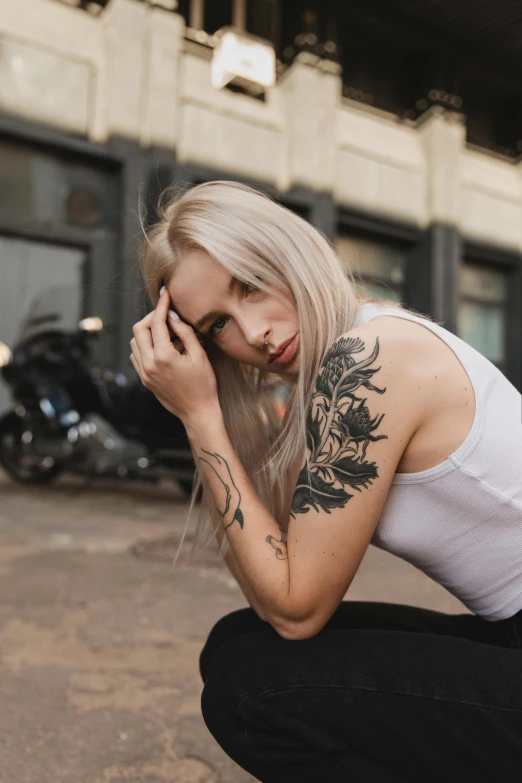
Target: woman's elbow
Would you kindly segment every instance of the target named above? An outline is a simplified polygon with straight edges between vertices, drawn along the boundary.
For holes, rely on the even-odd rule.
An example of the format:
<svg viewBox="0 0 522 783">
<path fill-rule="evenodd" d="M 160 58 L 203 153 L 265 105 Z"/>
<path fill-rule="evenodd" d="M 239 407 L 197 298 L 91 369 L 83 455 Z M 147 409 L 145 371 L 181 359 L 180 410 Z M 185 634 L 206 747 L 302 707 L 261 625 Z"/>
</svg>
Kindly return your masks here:
<svg viewBox="0 0 522 783">
<path fill-rule="evenodd" d="M 274 629 L 282 638 L 293 641 L 304 640 L 315 637 L 321 631 L 323 626 L 314 620 L 308 620 L 290 621 L 286 619 L 268 617 L 267 620 Z"/>
</svg>

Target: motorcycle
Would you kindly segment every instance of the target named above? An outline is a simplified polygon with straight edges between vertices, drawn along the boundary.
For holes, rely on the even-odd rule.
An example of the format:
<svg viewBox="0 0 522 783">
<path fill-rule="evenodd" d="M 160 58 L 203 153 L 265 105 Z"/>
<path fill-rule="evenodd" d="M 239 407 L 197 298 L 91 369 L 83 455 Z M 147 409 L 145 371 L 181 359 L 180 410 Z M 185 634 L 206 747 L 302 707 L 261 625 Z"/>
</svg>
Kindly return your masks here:
<svg viewBox="0 0 522 783">
<path fill-rule="evenodd" d="M 69 292 L 59 287 L 45 291 L 32 305 L 17 345 L 12 349 L 0 341 L 0 369 L 13 397 L 13 407 L 0 420 L 0 464 L 13 479 L 26 484 L 42 484 L 50 482 L 66 471 L 90 477 L 110 476 L 120 478 L 156 480 L 167 478 L 176 480 L 187 494 L 191 492 L 195 469 L 189 442 L 182 423 L 165 409 L 139 379 L 129 382 L 123 373 L 93 362 L 93 341 L 103 333 L 104 325 L 100 317 L 86 317 L 77 323 L 65 305 L 72 300 Z"/>
</svg>

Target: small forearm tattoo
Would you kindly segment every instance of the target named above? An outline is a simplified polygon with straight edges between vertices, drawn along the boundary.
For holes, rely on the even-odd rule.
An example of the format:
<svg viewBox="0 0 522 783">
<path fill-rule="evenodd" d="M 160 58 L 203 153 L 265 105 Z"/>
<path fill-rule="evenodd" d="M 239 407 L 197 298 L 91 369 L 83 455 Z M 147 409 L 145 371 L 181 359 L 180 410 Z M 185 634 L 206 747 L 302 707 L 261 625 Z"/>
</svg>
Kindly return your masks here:
<svg viewBox="0 0 522 783">
<path fill-rule="evenodd" d="M 287 547 L 287 537 L 284 531 L 280 528 L 281 536 L 280 540 L 275 537 L 276 536 L 268 535 L 266 541 L 275 549 L 276 557 L 280 560 L 284 560 L 288 558 Z"/>
<path fill-rule="evenodd" d="M 199 456 L 200 461 L 206 463 L 218 478 L 221 483 L 223 491 L 223 499 L 218 500 L 216 495 L 216 506 L 223 520 L 223 524 L 225 529 L 231 526 L 237 520 L 242 530 L 244 525 L 244 518 L 240 507 L 241 497 L 239 490 L 233 480 L 228 463 L 223 457 L 216 453 L 211 453 L 203 449 L 202 451 L 207 457 Z"/>
<path fill-rule="evenodd" d="M 307 423 L 307 448 L 310 458 L 310 470 L 305 464 L 300 472 L 292 503 L 291 516 L 307 513 L 311 509 L 330 513 L 331 509 L 344 507 L 353 494 L 347 493 L 345 486 L 360 492 L 362 487 L 367 488 L 378 475 L 376 463 L 365 460 L 368 443 L 388 438 L 385 434 L 374 435 L 385 414 L 371 416 L 366 399 L 355 395 L 360 386 L 382 395 L 387 390 L 371 384 L 370 378 L 381 368 L 373 366 L 379 352 L 379 342 L 378 337 L 370 356 L 358 361 L 354 356 L 365 350 L 365 343 L 359 338 L 340 338 L 326 354 L 317 379 Z"/>
</svg>

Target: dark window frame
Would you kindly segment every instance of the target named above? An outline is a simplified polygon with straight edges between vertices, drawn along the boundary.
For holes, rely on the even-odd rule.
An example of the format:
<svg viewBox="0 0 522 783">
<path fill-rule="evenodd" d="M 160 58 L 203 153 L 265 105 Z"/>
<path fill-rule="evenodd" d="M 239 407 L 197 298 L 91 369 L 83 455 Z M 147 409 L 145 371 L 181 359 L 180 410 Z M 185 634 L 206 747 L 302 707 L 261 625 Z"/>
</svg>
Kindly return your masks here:
<svg viewBox="0 0 522 783">
<path fill-rule="evenodd" d="M 505 326 L 505 360 L 500 367 L 508 379 L 518 390 L 522 390 L 522 253 L 512 250 L 464 239 L 463 239 L 461 263 L 467 262 L 504 273 L 507 277 L 506 317 Z"/>
<path fill-rule="evenodd" d="M 404 221 L 367 214 L 361 211 L 344 207 L 337 207 L 336 238 L 344 234 L 354 238 L 359 238 L 390 245 L 403 250 L 405 255 L 404 278 L 400 285 L 390 280 L 376 277 L 372 275 L 366 275 L 361 278 L 363 282 L 367 280 L 371 282 L 382 282 L 401 295 L 401 302 L 406 307 L 410 306 L 409 295 L 410 289 L 408 256 L 418 248 L 422 234 L 422 229 L 415 225 Z"/>
<path fill-rule="evenodd" d="M 120 346 L 120 340 L 128 345 L 127 335 L 122 336 L 121 311 L 122 298 L 116 290 L 109 292 L 110 303 L 99 294 L 94 278 L 95 268 L 102 269 L 114 256 L 114 249 L 120 257 L 124 233 L 121 215 L 114 227 L 115 248 L 111 250 L 105 234 L 96 230 L 75 225 L 65 219 L 65 214 L 60 220 L 50 223 L 23 215 L 14 219 L 0 213 L 0 235 L 25 241 L 74 248 L 85 253 L 83 272 L 84 295 L 82 299 L 82 310 L 85 315 L 91 315 L 96 308 L 112 330 L 99 345 L 99 356 L 103 361 L 125 367 Z M 70 135 L 60 130 L 0 111 L 0 143 L 12 144 L 52 156 L 64 162 L 71 162 L 81 165 L 88 173 L 90 169 L 103 170 L 108 177 L 116 177 L 118 181 L 118 196 L 122 204 L 125 195 L 124 186 L 127 163 L 125 157 L 109 147 Z M 85 180 L 75 179 L 76 184 L 91 181 L 87 175 Z M 89 296 L 89 307 L 87 307 L 87 291 L 91 292 Z M 128 356 L 127 346 L 124 354 Z"/>
<path fill-rule="evenodd" d="M 460 292 L 458 298 L 458 303 L 462 302 L 479 305 L 481 308 L 494 310 L 503 309 L 507 303 L 507 299 L 503 302 L 496 301 L 498 302 L 489 301 L 476 297 L 465 295 L 460 295 Z M 508 326 L 507 311 L 504 323 L 504 343 L 503 347 L 504 359 L 501 361 L 495 361 L 489 359 L 493 364 L 505 374 L 508 356 L 507 347 Z M 462 261 L 465 262 L 470 262 L 467 258 Z M 473 265 L 477 266 L 476 261 Z M 458 333 L 457 336 L 461 337 Z"/>
<path fill-rule="evenodd" d="M 383 284 L 392 291 L 397 294 L 397 300 L 404 301 L 404 283 L 398 284 L 394 282 L 389 278 L 375 276 L 370 274 L 360 275 L 354 271 L 354 277 L 364 285 L 365 282 L 372 283 Z M 406 270 L 406 263 L 405 268 Z"/>
</svg>

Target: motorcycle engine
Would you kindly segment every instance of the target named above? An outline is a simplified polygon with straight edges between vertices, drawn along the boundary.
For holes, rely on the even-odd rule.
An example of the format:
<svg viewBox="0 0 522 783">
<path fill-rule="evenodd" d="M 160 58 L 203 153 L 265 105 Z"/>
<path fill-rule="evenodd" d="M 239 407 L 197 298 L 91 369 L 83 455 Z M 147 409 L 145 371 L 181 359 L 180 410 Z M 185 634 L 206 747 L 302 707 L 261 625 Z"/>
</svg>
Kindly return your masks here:
<svg viewBox="0 0 522 783">
<path fill-rule="evenodd" d="M 81 455 L 91 466 L 96 473 L 116 472 L 120 474 L 127 468 L 135 467 L 139 459 L 146 458 L 147 450 L 143 445 L 122 437 L 109 422 L 97 414 L 93 413 L 84 416 L 79 423 L 69 428 L 67 434 L 67 440 L 72 448 L 72 453 L 77 456 Z"/>
</svg>

